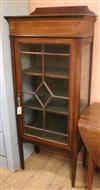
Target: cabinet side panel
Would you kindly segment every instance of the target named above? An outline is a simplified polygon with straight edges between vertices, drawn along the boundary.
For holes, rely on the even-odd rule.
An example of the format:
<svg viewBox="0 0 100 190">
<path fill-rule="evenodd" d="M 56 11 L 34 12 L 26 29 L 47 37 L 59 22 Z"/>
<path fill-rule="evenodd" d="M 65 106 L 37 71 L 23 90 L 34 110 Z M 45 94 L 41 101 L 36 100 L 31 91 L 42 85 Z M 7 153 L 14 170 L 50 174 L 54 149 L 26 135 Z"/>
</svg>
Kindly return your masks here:
<svg viewBox="0 0 100 190">
<path fill-rule="evenodd" d="M 80 114 L 88 104 L 89 98 L 89 86 L 90 70 L 90 49 L 91 45 L 90 47 L 91 44 L 87 44 L 87 45 L 82 46 L 81 57 L 81 76 L 80 91 Z"/>
</svg>

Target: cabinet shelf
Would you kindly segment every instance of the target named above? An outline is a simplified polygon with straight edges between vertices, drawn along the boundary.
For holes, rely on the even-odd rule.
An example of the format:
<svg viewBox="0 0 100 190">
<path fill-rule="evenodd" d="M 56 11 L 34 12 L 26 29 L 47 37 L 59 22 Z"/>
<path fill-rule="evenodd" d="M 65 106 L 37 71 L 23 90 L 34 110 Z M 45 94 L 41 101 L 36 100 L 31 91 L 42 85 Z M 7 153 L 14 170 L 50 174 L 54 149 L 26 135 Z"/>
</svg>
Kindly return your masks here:
<svg viewBox="0 0 100 190">
<path fill-rule="evenodd" d="M 48 132 L 45 132 L 45 139 L 49 140 L 50 141 L 59 142 L 57 143 L 67 144 L 68 143 L 68 139 L 67 136 L 60 135 Z"/>
<path fill-rule="evenodd" d="M 47 107 L 44 109 L 48 112 L 56 113 L 64 115 L 68 115 L 68 103 L 65 101 L 67 100 L 57 99 L 58 100 L 54 99 L 55 100 L 52 99 L 49 103 Z M 24 104 L 24 107 L 31 108 L 29 109 L 43 110 L 43 109 L 36 99 L 32 99 L 28 101 L 27 100 Z"/>
<path fill-rule="evenodd" d="M 46 114 L 45 127 L 46 131 L 50 132 L 48 131 L 50 131 L 56 134 L 56 133 L 59 134 L 66 136 L 67 136 L 68 128 L 68 117 L 64 116 L 63 115 L 59 117 L 59 114 L 51 113 L 47 112 Z"/>
<path fill-rule="evenodd" d="M 44 70 L 44 75 L 45 77 L 54 78 L 69 79 L 68 73 L 69 69 L 62 68 L 58 69 L 52 68 L 46 68 L 45 72 Z M 24 74 L 35 76 L 42 76 L 41 68 L 34 68 L 36 67 L 32 68 L 23 69 L 22 72 Z"/>
<path fill-rule="evenodd" d="M 28 135 L 34 136 L 37 137 L 43 138 L 43 130 L 36 129 L 35 127 L 31 127 L 26 125 L 24 125 L 25 130 L 25 134 Z"/>
<path fill-rule="evenodd" d="M 24 126 L 25 128 L 25 133 L 26 135 L 30 135 L 36 137 L 38 137 L 48 140 L 60 143 L 67 144 L 67 141 L 68 135 L 62 134 L 60 133 L 47 130 L 44 131 L 43 129 L 39 129 L 38 127 L 38 129 L 35 127 L 30 126 L 26 125 Z"/>
<path fill-rule="evenodd" d="M 44 129 L 42 128 L 41 130 L 40 126 L 40 122 L 35 123 L 33 126 L 33 124 L 25 125 L 24 125 L 27 129 L 34 130 L 34 129 L 38 131 L 42 131 L 43 133 L 48 132 L 52 134 L 55 134 L 67 137 L 68 135 L 63 133 L 61 130 L 61 132 L 53 131 L 54 127 L 57 127 L 55 126 L 51 127 L 50 130 Z"/>
<path fill-rule="evenodd" d="M 24 103 L 24 107 L 31 108 L 29 109 L 41 110 L 42 111 L 43 110 L 37 99 L 33 99 L 35 98 L 32 99 L 25 102 Z"/>
<path fill-rule="evenodd" d="M 26 68 L 28 69 L 23 69 L 22 72 L 24 74 L 35 76 L 42 76 L 41 68 L 33 68 L 35 69 L 31 68 Z"/>
<path fill-rule="evenodd" d="M 46 78 L 47 77 L 56 78 L 69 79 L 68 73 L 69 69 L 63 68 L 56 68 L 52 67 L 50 68 L 46 68 L 45 73 Z"/>
<path fill-rule="evenodd" d="M 36 52 L 24 51 L 20 51 L 21 54 L 28 54 L 33 55 L 31 54 L 36 55 L 50 55 L 63 56 L 70 56 L 70 54 L 68 53 L 57 53 L 49 52 L 51 53 L 47 52 Z"/>
<path fill-rule="evenodd" d="M 31 109 L 25 108 L 24 113 L 26 112 L 27 113 L 31 116 L 29 117 L 26 116 L 24 119 L 24 126 L 29 128 L 32 129 L 38 130 L 46 132 L 48 132 L 64 136 L 69 136 L 67 135 L 68 123 L 68 117 L 64 116 L 59 117 L 59 114 L 49 113 L 46 112 L 45 117 L 45 125 L 43 122 L 43 112 L 41 111 L 29 110 Z M 35 115 L 35 118 L 32 116 Z"/>
<path fill-rule="evenodd" d="M 49 88 L 51 90 L 55 97 L 56 96 L 60 96 L 57 98 L 69 99 L 69 87 L 68 89 L 69 85 L 69 81 L 64 79 L 52 78 L 47 78 L 49 77 L 45 78 L 45 81 Z"/>
<path fill-rule="evenodd" d="M 51 100 L 46 108 L 46 111 L 50 112 L 64 115 L 68 115 L 68 104 L 66 100 L 59 99 L 61 100 L 57 99 L 53 98 L 55 99 L 52 99 L 52 102 Z"/>
</svg>

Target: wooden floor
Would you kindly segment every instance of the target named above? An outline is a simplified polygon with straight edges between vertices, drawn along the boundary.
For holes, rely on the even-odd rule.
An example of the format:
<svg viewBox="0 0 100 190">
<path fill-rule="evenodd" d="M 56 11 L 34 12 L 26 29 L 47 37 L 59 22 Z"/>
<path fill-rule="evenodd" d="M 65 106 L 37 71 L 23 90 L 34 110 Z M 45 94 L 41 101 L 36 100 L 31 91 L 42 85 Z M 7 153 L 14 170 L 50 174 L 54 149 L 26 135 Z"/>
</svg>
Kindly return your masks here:
<svg viewBox="0 0 100 190">
<path fill-rule="evenodd" d="M 39 154 L 33 153 L 25 163 L 25 170 L 18 169 L 15 173 L 2 169 L 0 171 L 1 176 L 0 179 L 0 184 L 1 190 L 76 190 L 85 190 L 86 178 L 86 172 L 82 167 L 80 163 L 78 163 L 77 171 L 76 186 L 75 188 L 71 188 L 71 164 L 70 160 L 65 159 L 59 156 L 56 156 L 53 154 L 42 151 L 41 150 Z M 100 190 L 100 172 L 96 172 L 94 177 L 93 190 Z"/>
</svg>

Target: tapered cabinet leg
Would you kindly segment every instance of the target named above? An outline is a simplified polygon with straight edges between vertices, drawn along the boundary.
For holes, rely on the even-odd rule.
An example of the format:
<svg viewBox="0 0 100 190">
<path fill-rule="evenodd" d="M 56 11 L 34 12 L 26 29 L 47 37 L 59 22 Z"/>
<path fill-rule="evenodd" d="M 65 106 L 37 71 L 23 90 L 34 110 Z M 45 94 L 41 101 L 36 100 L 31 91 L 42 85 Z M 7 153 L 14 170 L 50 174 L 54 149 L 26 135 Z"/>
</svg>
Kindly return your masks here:
<svg viewBox="0 0 100 190">
<path fill-rule="evenodd" d="M 20 139 L 19 141 L 19 153 L 20 159 L 21 169 L 24 169 L 25 168 L 24 159 L 23 144 L 23 143 Z"/>
<path fill-rule="evenodd" d="M 89 155 L 88 160 L 88 168 L 87 181 L 87 190 L 91 190 L 92 188 L 93 177 L 94 169 L 94 162 L 91 156 L 92 155 Z"/>
<path fill-rule="evenodd" d="M 77 154 L 75 153 L 73 153 L 72 164 L 72 187 L 75 187 L 76 174 L 77 162 Z"/>
<path fill-rule="evenodd" d="M 82 158 L 82 164 L 84 168 L 86 167 L 87 159 L 87 151 L 84 145 L 83 145 Z"/>
<path fill-rule="evenodd" d="M 39 151 L 39 146 L 35 145 L 35 152 L 38 153 L 39 153 L 40 149 Z"/>
</svg>

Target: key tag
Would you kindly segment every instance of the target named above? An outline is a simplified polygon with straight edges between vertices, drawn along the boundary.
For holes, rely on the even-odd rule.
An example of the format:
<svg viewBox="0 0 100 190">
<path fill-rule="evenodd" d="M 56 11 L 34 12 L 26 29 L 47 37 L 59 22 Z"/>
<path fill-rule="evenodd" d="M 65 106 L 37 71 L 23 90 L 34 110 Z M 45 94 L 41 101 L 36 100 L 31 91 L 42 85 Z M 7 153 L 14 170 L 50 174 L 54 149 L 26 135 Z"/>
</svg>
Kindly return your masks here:
<svg viewBox="0 0 100 190">
<path fill-rule="evenodd" d="M 17 115 L 21 115 L 22 113 L 22 108 L 23 107 L 19 106 L 17 108 Z"/>
<path fill-rule="evenodd" d="M 18 104 L 17 111 L 17 115 L 21 115 L 22 113 L 22 107 L 20 105 L 20 98 L 18 96 L 17 100 Z"/>
</svg>

